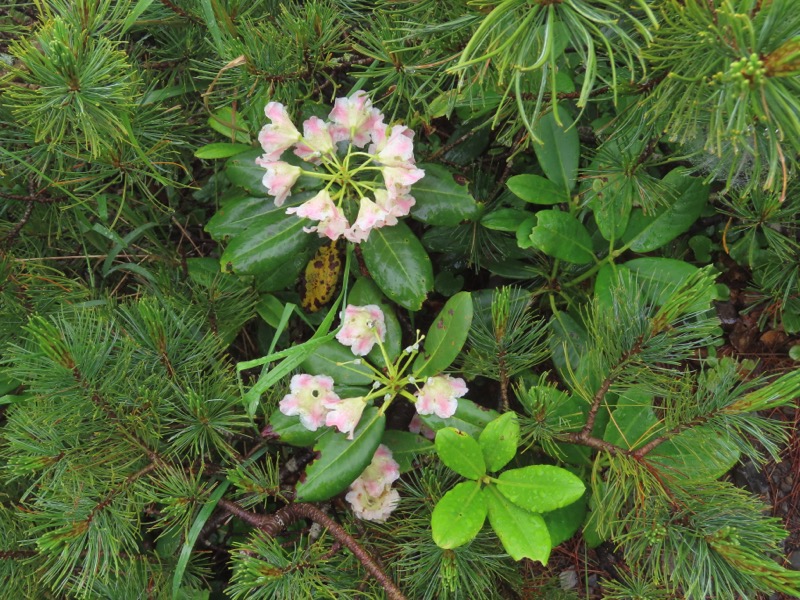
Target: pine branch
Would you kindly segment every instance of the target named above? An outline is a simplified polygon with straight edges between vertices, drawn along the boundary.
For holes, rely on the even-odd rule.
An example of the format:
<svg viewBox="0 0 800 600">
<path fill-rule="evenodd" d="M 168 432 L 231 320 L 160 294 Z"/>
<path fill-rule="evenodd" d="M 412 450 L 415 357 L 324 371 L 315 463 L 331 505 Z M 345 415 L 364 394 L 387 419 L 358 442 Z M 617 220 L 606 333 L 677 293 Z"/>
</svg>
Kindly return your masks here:
<svg viewBox="0 0 800 600">
<path fill-rule="evenodd" d="M 405 600 L 406 597 L 376 562 L 364 549 L 345 529 L 314 505 L 306 503 L 295 503 L 282 508 L 270 515 L 259 515 L 245 510 L 238 504 L 223 498 L 219 501 L 219 505 L 233 515 L 273 537 L 292 524 L 303 518 L 307 518 L 324 527 L 333 535 L 337 542 L 346 547 L 355 555 L 368 571 L 382 586 L 391 600 Z"/>
</svg>

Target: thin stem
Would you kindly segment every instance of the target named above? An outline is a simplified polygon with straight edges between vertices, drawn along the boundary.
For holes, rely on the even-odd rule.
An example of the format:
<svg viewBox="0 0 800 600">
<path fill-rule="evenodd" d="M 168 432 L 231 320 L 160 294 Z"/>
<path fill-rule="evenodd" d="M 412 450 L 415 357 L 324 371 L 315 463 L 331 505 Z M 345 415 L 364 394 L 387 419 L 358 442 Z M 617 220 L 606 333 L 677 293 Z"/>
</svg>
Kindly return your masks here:
<svg viewBox="0 0 800 600">
<path fill-rule="evenodd" d="M 247 511 L 238 504 L 223 498 L 218 505 L 243 521 L 273 537 L 292 524 L 304 517 L 326 528 L 338 543 L 346 547 L 364 566 L 369 573 L 381 584 L 390 600 L 406 600 L 406 596 L 401 591 L 381 568 L 373 557 L 341 526 L 321 510 L 312 504 L 302 503 L 295 503 L 282 508 L 270 515 L 261 515 Z"/>
</svg>

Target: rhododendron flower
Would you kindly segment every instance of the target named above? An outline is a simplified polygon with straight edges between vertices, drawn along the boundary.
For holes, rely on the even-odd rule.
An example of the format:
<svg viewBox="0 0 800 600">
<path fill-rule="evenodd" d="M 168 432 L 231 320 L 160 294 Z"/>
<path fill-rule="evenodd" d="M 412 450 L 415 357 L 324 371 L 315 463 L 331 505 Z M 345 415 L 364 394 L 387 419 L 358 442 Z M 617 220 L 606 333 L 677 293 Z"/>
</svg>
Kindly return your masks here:
<svg viewBox="0 0 800 600">
<path fill-rule="evenodd" d="M 336 339 L 343 345 L 350 346 L 353 353 L 358 356 L 363 356 L 369 353 L 378 340 L 385 341 L 386 329 L 384 315 L 380 308 L 376 305 L 370 305 L 360 306 L 348 305 L 345 309 L 342 320 L 342 326 L 336 335 Z"/>
<path fill-rule="evenodd" d="M 352 243 L 361 243 L 367 240 L 371 230 L 397 224 L 398 219 L 407 215 L 415 202 L 410 187 L 424 176 L 424 171 L 416 167 L 413 154 L 413 131 L 402 125 L 387 126 L 365 92 L 359 91 L 350 96 L 336 99 L 327 122 L 315 116 L 304 121 L 302 137 L 290 122 L 285 107 L 270 101 L 265 112 L 274 122 L 263 128 L 259 136 L 266 154 L 255 162 L 269 171 L 263 180 L 268 192 L 276 197 L 275 202 L 279 207 L 302 174 L 325 182 L 325 188 L 301 207 L 286 209 L 288 213 L 320 222 L 304 230 L 335 240 L 343 236 Z M 294 146 L 294 151 L 313 171 L 277 162 L 280 156 L 289 146 Z M 355 221 L 351 223 L 347 217 L 355 214 Z M 367 151 L 357 150 L 368 145 Z"/>
<path fill-rule="evenodd" d="M 381 494 L 376 496 L 371 494 L 357 481 L 350 485 L 350 490 L 345 497 L 346 501 L 350 504 L 355 516 L 361 519 L 381 523 L 385 522 L 399 503 L 400 497 L 397 490 L 387 487 L 383 489 Z"/>
<path fill-rule="evenodd" d="M 328 411 L 325 407 L 325 403 L 334 403 L 340 399 L 333 389 L 334 382 L 332 378 L 324 375 L 314 376 L 307 374 L 299 374 L 292 377 L 290 384 L 290 393 L 279 402 L 279 411 L 288 416 L 294 416 L 299 415 L 301 424 L 306 428 L 315 432 L 319 427 L 325 425 L 326 418 Z"/>
<path fill-rule="evenodd" d="M 369 150 L 382 165 L 404 167 L 414 164 L 413 149 L 413 142 L 414 132 L 404 126 L 395 126 L 391 127 L 379 126 L 374 128 L 373 133 L 374 144 L 370 146 Z"/>
<path fill-rule="evenodd" d="M 435 439 L 436 432 L 424 424 L 424 423 L 417 412 L 412 418 L 408 426 L 409 431 L 412 433 L 419 434 L 432 441 Z"/>
<path fill-rule="evenodd" d="M 374 227 L 381 227 L 384 223 L 389 214 L 378 205 L 367 198 L 362 198 L 360 202 L 360 207 L 358 215 L 353 226 L 344 233 L 345 238 L 352 242 L 357 243 L 363 242 L 367 239 L 370 230 Z"/>
<path fill-rule="evenodd" d="M 334 154 L 335 150 L 333 139 L 331 135 L 329 125 L 317 117 L 312 117 L 304 122 L 303 126 L 304 134 L 300 142 L 297 143 L 294 152 L 299 158 L 319 165 L 321 156 Z"/>
<path fill-rule="evenodd" d="M 454 378 L 448 375 L 440 375 L 427 378 L 424 386 L 415 394 L 417 396 L 416 409 L 418 413 L 423 415 L 434 414 L 442 418 L 447 418 L 453 415 L 457 408 L 457 400 L 469 391 L 464 381 L 459 378 Z"/>
<path fill-rule="evenodd" d="M 341 236 L 348 227 L 349 223 L 340 209 L 333 202 L 327 190 L 323 190 L 298 207 L 291 207 L 286 210 L 287 214 L 295 214 L 299 217 L 319 221 L 317 226 L 303 228 L 307 233 L 318 231 L 321 237 L 328 237 L 333 240 Z"/>
<path fill-rule="evenodd" d="M 370 141 L 373 128 L 383 120 L 383 116 L 378 110 L 373 108 L 368 95 L 363 91 L 358 91 L 349 97 L 337 98 L 329 117 L 333 122 L 332 132 L 334 141 L 337 142 L 349 140 L 356 146 L 360 148 L 364 146 Z"/>
<path fill-rule="evenodd" d="M 353 439 L 354 431 L 360 419 L 366 404 L 364 397 L 357 397 L 338 400 L 324 403 L 324 407 L 330 411 L 327 415 L 325 423 L 328 426 L 333 426 L 343 433 L 347 433 L 347 439 Z"/>
<path fill-rule="evenodd" d="M 396 490 L 391 489 L 391 484 L 399 478 L 399 464 L 393 460 L 391 451 L 385 445 L 380 445 L 374 455 L 371 463 L 365 470 L 350 486 L 350 490 L 345 497 L 358 518 L 379 522 L 385 522 L 399 502 L 399 495 Z"/>
<path fill-rule="evenodd" d="M 256 164 L 266 169 L 267 171 L 262 180 L 263 185 L 267 188 L 268 193 L 276 197 L 274 202 L 279 208 L 290 194 L 291 189 L 301 174 L 301 169 L 283 161 L 267 161 L 262 158 L 256 158 Z"/>
<path fill-rule="evenodd" d="M 380 494 L 385 486 L 389 486 L 400 477 L 399 465 L 393 458 L 391 450 L 386 446 L 381 444 L 377 449 L 370 464 L 359 477 L 366 490 L 371 494 L 376 496 Z"/>
<path fill-rule="evenodd" d="M 412 166 L 407 167 L 399 166 L 384 166 L 381 169 L 386 188 L 389 192 L 390 196 L 408 193 L 409 187 L 421 179 L 424 175 L 424 171 Z"/>
<path fill-rule="evenodd" d="M 271 124 L 264 126 L 259 133 L 258 139 L 265 152 L 263 159 L 268 162 L 277 161 L 285 150 L 300 140 L 301 136 L 289 117 L 288 113 L 282 104 L 275 102 L 269 102 L 265 108 L 265 115 L 272 120 Z"/>
</svg>

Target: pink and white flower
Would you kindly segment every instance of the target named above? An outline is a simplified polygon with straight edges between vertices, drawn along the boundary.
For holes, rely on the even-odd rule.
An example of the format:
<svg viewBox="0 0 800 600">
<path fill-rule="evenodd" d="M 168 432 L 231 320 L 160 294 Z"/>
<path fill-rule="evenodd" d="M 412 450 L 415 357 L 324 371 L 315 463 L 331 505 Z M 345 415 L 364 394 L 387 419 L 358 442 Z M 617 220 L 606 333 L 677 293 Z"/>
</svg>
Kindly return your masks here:
<svg viewBox="0 0 800 600">
<path fill-rule="evenodd" d="M 385 522 L 398 503 L 400 497 L 396 490 L 391 489 L 391 484 L 398 479 L 400 474 L 398 463 L 393 460 L 391 451 L 385 445 L 380 445 L 374 455 L 371 463 L 350 486 L 350 490 L 344 498 L 350 503 L 353 510 L 358 518 L 379 522 Z"/>
<path fill-rule="evenodd" d="M 376 305 L 370 305 L 360 306 L 348 305 L 345 309 L 342 319 L 342 326 L 336 335 L 336 339 L 343 345 L 350 346 L 353 353 L 357 356 L 364 356 L 370 352 L 377 341 L 384 342 L 386 334 L 385 320 L 382 310 Z"/>
<path fill-rule="evenodd" d="M 327 122 L 315 116 L 303 122 L 303 136 L 292 123 L 285 107 L 278 102 L 268 102 L 264 113 L 273 121 L 260 130 L 259 139 L 265 152 L 255 163 L 267 170 L 262 180 L 269 193 L 275 197 L 275 206 L 281 206 L 303 174 L 323 180 L 326 188 L 299 207 L 287 208 L 287 213 L 319 222 L 303 231 L 335 240 L 343 236 L 352 243 L 363 243 L 373 229 L 397 224 L 399 218 L 406 216 L 415 202 L 410 187 L 424 176 L 424 171 L 415 166 L 413 152 L 413 131 L 402 125 L 386 126 L 383 115 L 373 107 L 369 97 L 364 91 L 357 91 L 349 96 L 336 99 Z M 305 163 L 298 167 L 279 160 L 283 152 L 291 147 Z M 359 202 L 356 220 L 351 224 L 346 216 L 355 214 L 355 202 Z M 382 181 L 374 179 L 376 169 L 382 173 Z M 313 170 L 304 170 L 308 163 L 318 166 Z M 369 145 L 367 152 L 353 150 Z"/>
<path fill-rule="evenodd" d="M 299 374 L 293 376 L 290 383 L 290 393 L 279 402 L 279 411 L 288 416 L 299 416 L 301 424 L 309 430 L 314 431 L 325 424 L 328 411 L 325 407 L 325 403 L 334 403 L 340 399 L 333 389 L 334 382 L 332 378 L 324 375 L 315 376 L 307 374 Z"/>
<path fill-rule="evenodd" d="M 355 516 L 361 519 L 381 523 L 386 522 L 391 514 L 398 505 L 400 498 L 399 494 L 396 490 L 389 487 L 384 488 L 380 495 L 372 495 L 357 481 L 350 485 L 350 490 L 345 497 L 346 501 L 350 504 Z"/>
<path fill-rule="evenodd" d="M 335 205 L 327 190 L 322 190 L 308 201 L 296 207 L 287 208 L 286 214 L 295 214 L 299 217 L 319 221 L 317 226 L 303 228 L 306 233 L 317 232 L 320 237 L 326 237 L 335 240 L 342 236 L 349 226 L 348 222 L 340 208 Z"/>
<path fill-rule="evenodd" d="M 463 379 L 451 377 L 447 374 L 427 378 L 424 386 L 416 392 L 417 399 L 416 406 L 417 412 L 422 415 L 435 414 L 442 418 L 447 418 L 453 415 L 457 408 L 457 399 L 465 395 L 468 389 Z"/>
<path fill-rule="evenodd" d="M 425 425 L 418 413 L 415 413 L 408 426 L 409 432 L 421 435 L 432 441 L 435 439 L 436 432 L 432 429 Z"/>
<path fill-rule="evenodd" d="M 280 207 L 291 193 L 291 189 L 301 174 L 301 169 L 286 162 L 282 161 L 267 161 L 262 158 L 256 158 L 255 163 L 266 169 L 266 174 L 263 176 L 262 183 L 267 189 L 268 193 L 276 197 L 274 201 L 276 206 Z"/>
<path fill-rule="evenodd" d="M 360 419 L 366 404 L 364 397 L 355 397 L 324 403 L 325 408 L 329 410 L 326 419 L 325 425 L 336 427 L 340 432 L 348 434 L 346 438 L 352 440 L 354 435 L 354 431 Z"/>
<path fill-rule="evenodd" d="M 408 168 L 413 167 L 414 163 L 413 150 L 413 142 L 414 132 L 405 126 L 396 125 L 391 127 L 381 126 L 375 127 L 372 134 L 375 141 L 369 148 L 369 152 L 375 156 L 376 160 L 383 165 Z"/>
<path fill-rule="evenodd" d="M 387 190 L 379 189 L 375 192 L 376 203 L 380 209 L 388 214 L 384 219 L 385 225 L 390 226 L 396 224 L 399 217 L 403 217 L 409 214 L 411 208 L 416 202 L 412 196 L 401 194 L 390 194 Z"/>
<path fill-rule="evenodd" d="M 259 133 L 258 139 L 265 152 L 263 159 L 267 162 L 277 161 L 285 150 L 300 140 L 301 135 L 292 122 L 285 107 L 277 102 L 269 102 L 265 108 L 265 115 L 272 120 L 272 123 L 264 126 Z"/>
<path fill-rule="evenodd" d="M 390 449 L 382 443 L 376 450 L 370 465 L 363 471 L 359 478 L 367 491 L 371 494 L 376 496 L 380 494 L 384 487 L 389 486 L 400 477 L 399 464 L 393 459 L 393 455 Z"/>
<path fill-rule="evenodd" d="M 424 170 L 411 166 L 407 167 L 403 166 L 383 166 L 381 169 L 385 185 L 390 194 L 407 194 L 411 185 L 412 185 L 424 177 Z"/>
<path fill-rule="evenodd" d="M 331 131 L 334 142 L 347 141 L 360 148 L 364 146 L 371 140 L 373 128 L 382 121 L 383 116 L 378 110 L 373 108 L 370 100 L 366 92 L 360 90 L 348 97 L 337 98 L 329 117 L 333 123 Z"/>
<path fill-rule="evenodd" d="M 304 134 L 301 140 L 296 144 L 294 152 L 297 156 L 304 160 L 319 165 L 321 156 L 334 154 L 335 150 L 333 139 L 330 130 L 329 125 L 317 117 L 312 117 L 304 122 L 303 126 Z"/>
<path fill-rule="evenodd" d="M 352 227 L 345 232 L 344 237 L 354 243 L 359 243 L 366 240 L 371 229 L 382 227 L 385 223 L 388 213 L 374 202 L 365 197 L 360 200 L 359 212 L 355 222 Z"/>
</svg>

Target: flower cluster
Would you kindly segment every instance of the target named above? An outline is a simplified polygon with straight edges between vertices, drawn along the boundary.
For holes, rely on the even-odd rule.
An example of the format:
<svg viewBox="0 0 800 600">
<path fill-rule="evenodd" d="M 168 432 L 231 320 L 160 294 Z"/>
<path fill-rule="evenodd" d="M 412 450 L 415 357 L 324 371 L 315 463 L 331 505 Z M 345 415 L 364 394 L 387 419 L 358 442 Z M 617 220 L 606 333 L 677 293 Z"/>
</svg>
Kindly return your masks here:
<svg viewBox="0 0 800 600">
<path fill-rule="evenodd" d="M 397 491 L 391 488 L 391 484 L 399 478 L 399 464 L 393 460 L 391 451 L 385 445 L 380 445 L 374 455 L 371 463 L 365 470 L 351 485 L 345 498 L 358 518 L 378 522 L 385 522 L 399 502 L 399 495 Z"/>
<path fill-rule="evenodd" d="M 405 373 L 419 350 L 419 341 L 406 349 L 396 363 L 389 362 L 383 343 L 386 337 L 385 315 L 377 305 L 354 306 L 349 304 L 342 313 L 342 324 L 335 337 L 342 345 L 349 346 L 356 357 L 367 356 L 377 343 L 387 361 L 386 373 L 364 362 L 372 372 L 374 380 L 373 387 L 366 395 L 341 399 L 334 390 L 334 380 L 326 375 L 297 374 L 293 376 L 290 383 L 290 392 L 279 402 L 279 411 L 288 416 L 299 416 L 301 424 L 313 432 L 323 425 L 333 427 L 353 439 L 355 430 L 367 405 L 377 399 L 384 399 L 384 410 L 398 393 L 415 404 L 418 415 L 436 415 L 442 418 L 453 416 L 457 408 L 457 399 L 464 396 L 468 390 L 464 380 L 446 375 L 428 376 L 421 388 L 414 377 Z M 417 388 L 413 395 L 405 389 L 409 384 Z M 356 358 L 353 363 L 362 364 L 361 358 Z"/>
<path fill-rule="evenodd" d="M 410 186 L 424 176 L 424 171 L 415 166 L 413 154 L 413 132 L 403 125 L 388 126 L 365 92 L 359 91 L 350 96 L 337 99 L 327 122 L 317 117 L 311 117 L 303 123 L 303 134 L 296 128 L 283 105 L 276 102 L 269 102 L 264 110 L 271 123 L 263 127 L 258 137 L 265 154 L 255 162 L 266 170 L 262 183 L 275 198 L 275 206 L 281 206 L 302 174 L 325 181 L 325 187 L 312 198 L 299 206 L 287 208 L 286 212 L 318 223 L 304 230 L 333 240 L 343 237 L 354 243 L 364 242 L 372 229 L 397 224 L 397 219 L 408 214 L 416 200 L 410 195 Z M 280 160 L 284 152 L 293 146 L 295 154 L 315 170 L 307 170 Z"/>
<path fill-rule="evenodd" d="M 407 373 L 419 352 L 423 337 L 418 334 L 416 342 L 408 346 L 393 363 L 384 344 L 386 340 L 386 319 L 378 305 L 348 305 L 341 314 L 342 324 L 335 337 L 343 345 L 350 347 L 356 359 L 336 364 L 346 368 L 350 364 L 366 366 L 370 370 L 373 380 L 372 388 L 361 396 L 340 398 L 334 389 L 334 380 L 326 375 L 299 374 L 292 376 L 289 393 L 279 402 L 279 410 L 287 416 L 299 416 L 300 423 L 309 430 L 315 431 L 323 425 L 336 428 L 351 440 L 366 407 L 376 400 L 382 400 L 381 412 L 386 410 L 396 396 L 402 396 L 416 405 L 417 414 L 409 429 L 430 437 L 433 433 L 418 416 L 434 414 L 444 419 L 453 415 L 457 408 L 457 400 L 467 392 L 466 384 L 462 379 L 441 375 L 427 377 L 421 387 L 413 375 Z M 381 445 L 375 453 L 370 465 L 350 486 L 346 498 L 357 517 L 383 523 L 398 503 L 400 494 L 390 486 L 399 476 L 399 468 L 388 448 Z M 361 358 L 369 354 L 377 344 L 386 364 L 380 370 Z M 414 393 L 408 388 L 417 388 Z"/>
</svg>

